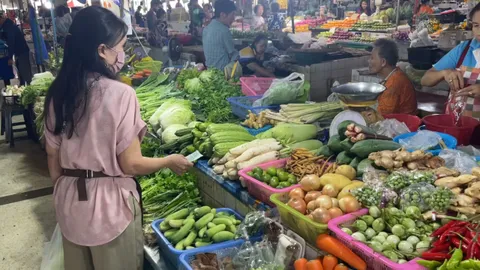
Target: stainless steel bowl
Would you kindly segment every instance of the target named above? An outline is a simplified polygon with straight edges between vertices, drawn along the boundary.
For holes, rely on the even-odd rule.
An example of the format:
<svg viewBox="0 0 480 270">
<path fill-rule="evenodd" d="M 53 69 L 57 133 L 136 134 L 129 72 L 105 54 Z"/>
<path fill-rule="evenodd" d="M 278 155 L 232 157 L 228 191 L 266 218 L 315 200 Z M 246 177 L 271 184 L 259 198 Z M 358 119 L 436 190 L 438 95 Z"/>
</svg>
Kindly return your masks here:
<svg viewBox="0 0 480 270">
<path fill-rule="evenodd" d="M 341 101 L 347 104 L 358 103 L 372 101 L 376 100 L 381 93 L 386 90 L 386 87 L 380 84 L 376 83 L 357 82 L 355 83 L 349 83 L 333 87 L 331 90 L 334 93 L 336 93 Z"/>
</svg>

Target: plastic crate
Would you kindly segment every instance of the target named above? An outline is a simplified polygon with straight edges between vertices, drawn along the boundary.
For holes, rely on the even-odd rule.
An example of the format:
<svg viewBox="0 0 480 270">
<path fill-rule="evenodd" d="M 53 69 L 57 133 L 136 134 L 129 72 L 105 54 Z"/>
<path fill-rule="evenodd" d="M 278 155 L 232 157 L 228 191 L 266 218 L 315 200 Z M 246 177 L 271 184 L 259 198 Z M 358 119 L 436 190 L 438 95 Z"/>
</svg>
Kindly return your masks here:
<svg viewBox="0 0 480 270">
<path fill-rule="evenodd" d="M 266 125 L 263 127 L 258 129 L 250 128 L 244 126 L 245 129 L 253 136 L 255 136 L 268 130 L 272 128 L 274 126 L 270 125 Z"/>
<path fill-rule="evenodd" d="M 180 256 L 187 252 L 186 250 L 179 250 L 175 249 L 173 244 L 168 241 L 160 230 L 159 227 L 160 223 L 165 219 L 160 219 L 152 222 L 151 226 L 155 233 L 157 237 L 157 241 L 159 248 L 164 256 L 177 268 L 179 267 L 180 263 Z M 188 251 L 205 252 L 210 248 L 220 249 L 232 246 L 236 244 L 241 244 L 246 240 L 240 239 L 236 240 L 232 240 L 214 244 L 208 246 L 196 248 L 189 250 Z M 226 212 L 230 214 L 234 214 L 238 220 L 243 220 L 242 216 L 233 210 L 228 208 L 217 208 L 217 212 Z"/>
<path fill-rule="evenodd" d="M 206 250 L 200 251 L 190 251 L 186 252 L 180 256 L 180 264 L 178 267 L 179 270 L 193 270 L 190 264 L 192 260 L 194 260 L 196 254 L 205 253 L 205 252 L 218 254 L 216 256 L 227 257 L 225 256 L 232 257 L 237 253 L 238 249 L 242 246 L 243 242 L 241 243 L 232 243 L 229 247 L 225 247 L 221 249 L 217 247 L 213 247 L 213 248 L 209 246 L 204 249 Z"/>
<path fill-rule="evenodd" d="M 448 149 L 456 149 L 457 145 L 457 141 L 456 138 L 448 134 L 439 132 L 436 132 L 442 139 Z M 393 137 L 393 142 L 400 143 L 400 140 L 404 140 L 417 134 L 417 132 L 410 132 L 412 133 L 407 133 L 399 135 L 394 138 Z M 440 153 L 442 149 L 438 144 L 435 148 L 435 149 L 424 151 L 431 153 L 436 156 Z M 408 151 L 412 151 L 411 149 L 407 149 Z"/>
<path fill-rule="evenodd" d="M 355 240 L 354 238 L 341 230 L 340 225 L 344 224 L 347 225 L 352 224 L 358 217 L 368 213 L 368 209 L 361 209 L 361 210 L 335 218 L 329 221 L 328 228 L 337 239 L 352 250 L 356 254 L 362 258 L 368 264 L 368 269 L 375 270 L 421 270 L 426 269 L 415 262 L 421 258 L 415 258 L 403 264 L 399 264 L 392 261 L 385 257 L 381 254 L 376 252 L 365 244 Z"/>
<path fill-rule="evenodd" d="M 277 112 L 280 108 L 280 106 L 276 105 L 265 106 L 253 107 L 253 103 L 257 100 L 261 98 L 261 96 L 243 96 L 241 97 L 231 97 L 226 99 L 230 103 L 233 114 L 234 114 L 241 119 L 246 119 L 249 109 L 253 114 L 258 114 L 263 111 L 269 109 Z"/>
<path fill-rule="evenodd" d="M 254 96 L 263 95 L 269 88 L 273 81 L 273 78 L 264 78 L 258 77 L 252 76 L 254 77 L 241 77 L 240 80 L 242 89 L 242 93 L 247 96 Z"/>
<path fill-rule="evenodd" d="M 284 188 L 280 189 L 274 188 L 254 178 L 249 176 L 247 173 L 253 170 L 254 167 L 250 167 L 239 171 L 239 176 L 243 178 L 245 183 L 247 187 L 248 192 L 255 198 L 271 206 L 275 206 L 270 200 L 271 195 L 277 193 L 287 193 L 293 189 L 301 186 L 298 184 L 294 185 Z M 265 163 L 255 166 L 255 167 L 259 167 L 265 170 L 271 167 L 281 168 L 285 167 L 287 159 L 282 159 Z"/>
<path fill-rule="evenodd" d="M 286 204 L 289 200 L 288 193 L 275 193 L 270 198 L 271 202 L 277 206 L 278 211 L 280 215 L 281 223 L 304 238 L 307 242 L 315 246 L 316 246 L 315 242 L 318 235 L 327 232 L 327 224 L 321 224 L 313 221 L 304 215 L 300 213 Z"/>
</svg>

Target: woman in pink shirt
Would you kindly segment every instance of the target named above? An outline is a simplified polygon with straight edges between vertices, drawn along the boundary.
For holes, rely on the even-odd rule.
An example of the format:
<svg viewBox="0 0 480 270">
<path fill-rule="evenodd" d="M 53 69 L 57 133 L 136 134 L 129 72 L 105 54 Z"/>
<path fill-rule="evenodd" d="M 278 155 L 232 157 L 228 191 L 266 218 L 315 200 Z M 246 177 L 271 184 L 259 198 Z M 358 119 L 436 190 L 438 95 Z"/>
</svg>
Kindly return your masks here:
<svg viewBox="0 0 480 270">
<path fill-rule="evenodd" d="M 78 12 L 66 38 L 63 63 L 58 75 L 48 92 L 45 104 L 45 136 L 47 144 L 48 164 L 51 177 L 55 184 L 54 199 L 57 220 L 63 235 L 65 269 L 71 270 L 98 269 L 106 270 L 115 269 L 142 269 L 143 259 L 143 243 L 142 216 L 138 184 L 132 176 L 148 174 L 167 167 L 180 175 L 193 165 L 180 155 L 172 155 L 165 158 L 146 158 L 141 155 L 140 143 L 146 131 L 146 125 L 140 117 L 140 110 L 134 89 L 117 81 L 116 75 L 124 65 L 125 55 L 123 47 L 126 41 L 127 25 L 111 12 L 100 7 L 89 7 Z"/>
</svg>

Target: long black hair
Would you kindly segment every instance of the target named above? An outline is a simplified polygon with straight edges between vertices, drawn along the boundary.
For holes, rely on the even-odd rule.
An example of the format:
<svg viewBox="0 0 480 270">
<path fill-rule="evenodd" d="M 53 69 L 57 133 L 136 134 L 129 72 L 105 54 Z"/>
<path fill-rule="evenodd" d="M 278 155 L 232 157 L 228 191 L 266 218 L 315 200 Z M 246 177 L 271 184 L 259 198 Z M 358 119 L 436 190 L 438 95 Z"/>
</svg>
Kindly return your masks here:
<svg viewBox="0 0 480 270">
<path fill-rule="evenodd" d="M 116 76 L 98 54 L 98 48 L 103 43 L 111 49 L 120 42 L 125 36 L 128 29 L 125 23 L 110 11 L 101 7 L 92 6 L 84 9 L 77 13 L 73 22 L 69 29 L 69 33 L 66 38 L 62 65 L 56 78 L 50 87 L 47 94 L 44 107 L 45 119 L 47 120 L 50 115 L 50 104 L 53 103 L 55 125 L 52 129 L 47 123 L 46 128 L 51 131 L 56 135 L 61 134 L 64 127 L 68 138 L 71 138 L 78 122 L 83 118 L 87 107 L 90 87 L 87 83 L 87 79 L 89 75 L 94 74 L 115 80 Z"/>
</svg>

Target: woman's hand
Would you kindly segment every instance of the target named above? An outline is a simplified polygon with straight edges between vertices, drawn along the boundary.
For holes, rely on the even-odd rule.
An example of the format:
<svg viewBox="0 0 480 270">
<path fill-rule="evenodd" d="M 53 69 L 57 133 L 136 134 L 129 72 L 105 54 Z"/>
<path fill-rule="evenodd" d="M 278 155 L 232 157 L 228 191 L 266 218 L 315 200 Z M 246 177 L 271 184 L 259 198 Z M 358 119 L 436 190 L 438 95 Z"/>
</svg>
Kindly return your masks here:
<svg viewBox="0 0 480 270">
<path fill-rule="evenodd" d="M 164 157 L 167 162 L 167 167 L 177 174 L 180 175 L 184 174 L 187 170 L 193 166 L 193 165 L 194 164 L 189 161 L 182 155 L 176 154 L 175 154 Z"/>
<path fill-rule="evenodd" d="M 455 70 L 451 69 L 453 70 L 445 70 L 443 71 L 444 79 L 449 85 L 451 90 L 455 92 L 463 88 L 464 88 L 464 80 L 463 75 L 461 71 Z"/>
<path fill-rule="evenodd" d="M 475 85 L 471 85 L 460 90 L 454 95 L 456 96 L 466 96 L 476 98 L 480 98 L 480 84 L 473 84 Z"/>
</svg>

